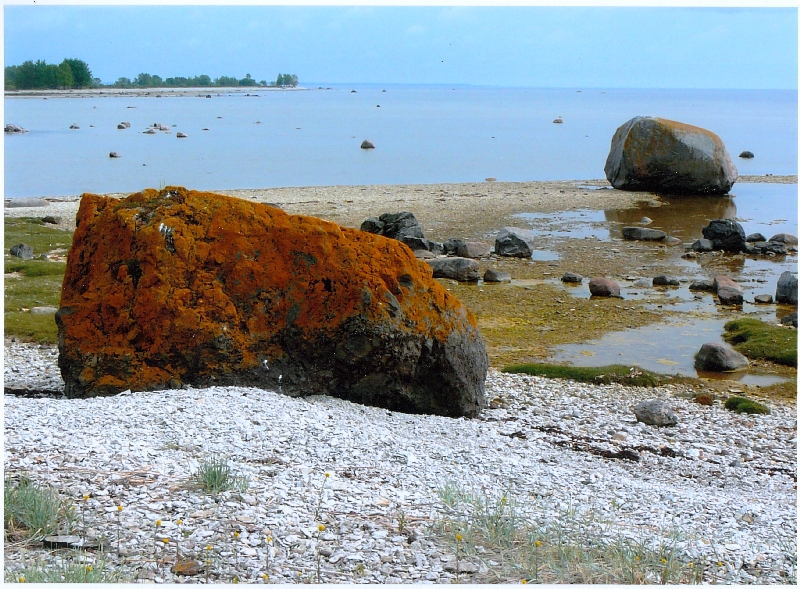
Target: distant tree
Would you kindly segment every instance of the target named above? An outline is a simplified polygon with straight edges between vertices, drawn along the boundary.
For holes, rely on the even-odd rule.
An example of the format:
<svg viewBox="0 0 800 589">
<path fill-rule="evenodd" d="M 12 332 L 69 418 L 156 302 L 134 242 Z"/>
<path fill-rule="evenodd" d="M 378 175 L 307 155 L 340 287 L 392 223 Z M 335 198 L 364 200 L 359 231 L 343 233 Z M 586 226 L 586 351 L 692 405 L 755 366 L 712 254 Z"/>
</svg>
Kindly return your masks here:
<svg viewBox="0 0 800 589">
<path fill-rule="evenodd" d="M 209 86 L 213 83 L 212 82 L 211 78 L 207 75 L 200 75 L 197 79 L 197 85 L 200 86 Z"/>
<path fill-rule="evenodd" d="M 72 72 L 73 82 L 73 87 L 78 88 L 83 88 L 90 87 L 93 83 L 93 78 L 92 73 L 87 63 L 79 59 L 73 58 L 63 60 L 62 65 L 67 64 Z"/>
<path fill-rule="evenodd" d="M 132 84 L 131 80 L 125 77 L 121 77 L 116 81 L 112 84 L 116 87 L 126 88 L 131 86 Z"/>
<path fill-rule="evenodd" d="M 60 88 L 71 88 L 74 84 L 74 80 L 72 71 L 70 67 L 66 62 L 62 62 L 57 68 L 56 77 L 56 85 Z"/>
<path fill-rule="evenodd" d="M 254 86 L 256 85 L 256 81 L 252 78 L 250 74 L 248 73 L 243 79 L 239 80 L 239 85 L 242 86 Z"/>
<path fill-rule="evenodd" d="M 140 73 L 137 78 L 133 80 L 133 83 L 142 87 L 148 87 L 152 85 L 152 76 L 147 73 Z"/>
<path fill-rule="evenodd" d="M 236 77 L 222 76 L 215 79 L 215 85 L 220 86 L 239 86 L 239 81 Z"/>
<path fill-rule="evenodd" d="M 285 86 L 284 85 L 284 75 L 279 73 L 277 77 L 276 84 L 276 86 L 281 87 Z"/>
</svg>

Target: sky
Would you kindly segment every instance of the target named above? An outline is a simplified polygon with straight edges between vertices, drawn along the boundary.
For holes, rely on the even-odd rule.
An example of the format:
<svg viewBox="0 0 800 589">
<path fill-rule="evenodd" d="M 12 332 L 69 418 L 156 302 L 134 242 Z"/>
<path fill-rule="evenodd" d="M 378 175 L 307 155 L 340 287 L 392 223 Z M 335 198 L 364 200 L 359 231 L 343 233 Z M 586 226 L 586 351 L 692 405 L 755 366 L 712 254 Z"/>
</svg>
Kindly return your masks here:
<svg viewBox="0 0 800 589">
<path fill-rule="evenodd" d="M 47 5 L 29 3 L 4 5 L 4 62 L 6 66 L 39 59 L 58 64 L 65 58 L 81 58 L 104 84 L 150 72 L 165 77 L 202 75 L 243 77 L 248 73 L 257 80 L 274 81 L 279 73 L 297 74 L 301 86 L 324 84 L 460 84 L 516 87 L 695 88 L 798 89 L 798 11 L 796 7 L 765 8 L 468 6 L 345 6 Z"/>
</svg>

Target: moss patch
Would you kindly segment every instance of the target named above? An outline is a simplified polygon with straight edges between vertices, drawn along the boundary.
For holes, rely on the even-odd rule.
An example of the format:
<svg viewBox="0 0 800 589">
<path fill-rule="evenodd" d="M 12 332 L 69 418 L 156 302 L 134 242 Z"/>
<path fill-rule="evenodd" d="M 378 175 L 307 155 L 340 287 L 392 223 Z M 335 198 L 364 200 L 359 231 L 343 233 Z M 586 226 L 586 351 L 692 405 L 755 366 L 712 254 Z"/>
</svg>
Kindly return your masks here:
<svg viewBox="0 0 800 589">
<path fill-rule="evenodd" d="M 765 360 L 788 366 L 797 367 L 797 331 L 789 328 L 770 325 L 760 320 L 748 318 L 743 318 L 726 323 L 724 327 L 726 331 L 723 337 L 729 343 L 733 345 L 735 349 L 749 358 Z"/>
<path fill-rule="evenodd" d="M 770 409 L 766 406 L 751 399 L 745 398 L 746 397 L 732 396 L 725 403 L 725 408 L 737 413 L 758 414 L 770 414 Z"/>
<path fill-rule="evenodd" d="M 562 365 L 535 363 L 510 365 L 503 368 L 501 372 L 525 374 L 550 378 L 559 378 L 595 384 L 621 384 L 627 386 L 638 386 L 651 387 L 658 386 L 674 381 L 673 377 L 658 374 L 634 366 L 612 365 L 597 367 L 579 367 Z"/>
</svg>

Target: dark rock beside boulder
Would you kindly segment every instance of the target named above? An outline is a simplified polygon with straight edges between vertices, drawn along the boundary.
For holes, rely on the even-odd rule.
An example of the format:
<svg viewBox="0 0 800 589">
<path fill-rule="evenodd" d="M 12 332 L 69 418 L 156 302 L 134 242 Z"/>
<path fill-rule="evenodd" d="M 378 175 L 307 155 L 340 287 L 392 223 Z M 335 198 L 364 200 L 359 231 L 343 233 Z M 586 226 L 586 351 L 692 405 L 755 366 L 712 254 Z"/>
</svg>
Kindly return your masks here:
<svg viewBox="0 0 800 589">
<path fill-rule="evenodd" d="M 29 245 L 23 243 L 10 247 L 10 255 L 26 260 L 33 258 L 33 248 Z"/>
<path fill-rule="evenodd" d="M 663 401 L 656 399 L 650 399 L 642 402 L 633 407 L 633 411 L 638 422 L 656 426 L 675 426 L 678 422 L 678 418 L 674 411 Z"/>
<path fill-rule="evenodd" d="M 745 356 L 735 350 L 730 344 L 719 342 L 713 342 L 709 343 L 704 343 L 696 355 L 694 365 L 697 370 L 709 372 L 728 372 L 740 370 L 749 367 L 749 361 Z"/>
<path fill-rule="evenodd" d="M 629 227 L 622 227 L 622 237 L 628 240 L 647 241 L 660 241 L 665 239 L 667 235 L 664 231 L 640 227 L 631 226 Z"/>
<path fill-rule="evenodd" d="M 614 134 L 605 166 L 605 176 L 615 189 L 688 194 L 726 194 L 738 178 L 738 172 L 720 138 L 708 130 L 678 122 L 660 118 L 637 116 L 620 126 Z"/>
<path fill-rule="evenodd" d="M 766 294 L 754 295 L 754 303 L 759 304 L 770 304 L 774 303 L 772 295 Z"/>
<path fill-rule="evenodd" d="M 794 312 L 781 318 L 781 324 L 791 326 L 797 329 L 798 325 L 798 313 Z"/>
<path fill-rule="evenodd" d="M 496 283 L 511 282 L 511 276 L 508 272 L 491 269 L 487 269 L 485 273 L 483 278 L 484 282 L 491 283 Z"/>
<path fill-rule="evenodd" d="M 592 277 L 589 283 L 589 289 L 592 296 L 603 297 L 612 297 L 621 298 L 619 285 L 616 282 L 609 278 L 603 277 Z"/>
<path fill-rule="evenodd" d="M 742 151 L 739 155 L 740 158 L 746 159 L 750 159 L 754 158 L 754 154 L 750 151 L 744 150 L 746 151 Z"/>
<path fill-rule="evenodd" d="M 364 140 L 361 145 L 361 149 L 373 149 L 376 147 L 375 146 L 372 142 L 368 140 Z"/>
<path fill-rule="evenodd" d="M 49 216 L 46 216 L 41 219 L 43 223 L 57 225 L 61 223 L 61 217 L 57 216 L 53 216 L 47 215 Z"/>
<path fill-rule="evenodd" d="M 422 250 L 426 250 L 435 255 L 439 255 L 443 253 L 443 247 L 441 243 L 436 242 L 423 238 L 408 236 L 404 236 L 400 241 L 410 247 L 413 251 Z"/>
<path fill-rule="evenodd" d="M 775 298 L 778 303 L 796 305 L 798 304 L 798 278 L 789 271 L 785 271 L 780 276 L 777 285 Z"/>
<path fill-rule="evenodd" d="M 751 249 L 763 255 L 787 255 L 787 247 L 785 243 L 773 241 L 762 241 L 751 244 Z"/>
<path fill-rule="evenodd" d="M 289 215 L 277 208 L 225 196 L 170 187 L 161 191 L 147 190 L 124 199 L 83 194 L 73 244 L 69 252 L 58 314 L 59 363 L 68 398 L 110 395 L 127 389 L 141 391 L 193 386 L 257 386 L 295 396 L 326 394 L 356 402 L 400 411 L 451 416 L 475 416 L 485 404 L 486 349 L 474 316 L 434 278 L 428 265 L 415 259 L 408 248 L 392 240 L 303 215 Z"/>
<path fill-rule="evenodd" d="M 496 238 L 495 247 L 495 253 L 500 256 L 527 258 L 531 258 L 534 247 L 534 235 L 530 230 L 513 227 L 505 227 L 501 229 Z"/>
<path fill-rule="evenodd" d="M 704 280 L 695 280 L 688 287 L 690 291 L 699 291 L 716 292 L 716 287 L 714 281 Z"/>
<path fill-rule="evenodd" d="M 478 262 L 472 259 L 457 257 L 446 257 L 426 260 L 433 270 L 433 278 L 448 278 L 459 281 L 470 282 L 479 280 L 479 266 Z"/>
<path fill-rule="evenodd" d="M 703 238 L 705 239 L 699 239 L 694 242 L 691 247 L 693 251 L 698 252 L 710 252 L 714 250 L 713 242 L 711 240 Z"/>
<path fill-rule="evenodd" d="M 775 235 L 771 237 L 768 241 L 773 242 L 783 243 L 787 245 L 798 245 L 798 237 L 791 234 L 781 233 Z"/>
<path fill-rule="evenodd" d="M 455 238 L 451 238 L 443 242 L 443 250 L 445 254 L 452 255 L 457 255 L 458 250 L 465 242 L 462 240 Z"/>
<path fill-rule="evenodd" d="M 760 242 L 767 241 L 766 237 L 762 234 L 758 232 L 751 234 L 746 236 L 745 241 L 749 243 Z"/>
<path fill-rule="evenodd" d="M 370 217 L 364 221 L 360 227 L 360 230 L 375 234 L 382 234 L 384 222 L 375 217 Z"/>
<path fill-rule="evenodd" d="M 728 219 L 718 219 L 710 221 L 710 224 L 702 229 L 703 237 L 711 241 L 713 245 L 713 250 L 721 250 L 732 253 L 738 253 L 745 250 L 745 233 L 743 228 L 738 222 Z"/>
<path fill-rule="evenodd" d="M 678 286 L 681 284 L 677 278 L 671 277 L 664 275 L 659 275 L 654 277 L 652 282 L 653 286 Z"/>
<path fill-rule="evenodd" d="M 582 283 L 583 278 L 580 274 L 570 272 L 566 272 L 561 278 L 561 281 L 567 283 L 578 283 L 578 284 Z"/>
<path fill-rule="evenodd" d="M 714 287 L 720 303 L 728 305 L 739 305 L 743 303 L 743 289 L 734 280 L 727 276 L 719 275 L 714 277 Z"/>
</svg>

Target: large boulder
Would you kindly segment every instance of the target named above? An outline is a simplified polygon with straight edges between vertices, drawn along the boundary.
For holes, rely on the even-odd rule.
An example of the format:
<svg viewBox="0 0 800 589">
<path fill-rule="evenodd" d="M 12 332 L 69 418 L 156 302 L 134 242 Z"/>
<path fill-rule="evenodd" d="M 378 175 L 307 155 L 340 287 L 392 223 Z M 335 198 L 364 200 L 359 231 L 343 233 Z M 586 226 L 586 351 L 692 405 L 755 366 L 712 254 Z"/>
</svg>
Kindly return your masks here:
<svg viewBox="0 0 800 589">
<path fill-rule="evenodd" d="M 741 370 L 746 368 L 750 365 L 748 359 L 728 344 L 720 342 L 711 342 L 703 344 L 698 352 L 695 356 L 695 368 L 700 371 L 713 372 L 729 372 Z"/>
<path fill-rule="evenodd" d="M 294 396 L 325 394 L 400 411 L 474 417 L 485 404 L 486 350 L 474 316 L 432 277 L 430 266 L 416 260 L 409 249 L 396 241 L 310 217 L 287 214 L 276 208 L 225 196 L 170 187 L 158 192 L 150 189 L 121 200 L 89 194 L 82 197 L 56 320 L 59 331 L 59 362 L 68 398 L 115 394 L 123 390 L 142 391 L 182 386 L 237 385 L 270 388 Z"/>
<path fill-rule="evenodd" d="M 591 296 L 606 297 L 612 297 L 621 298 L 619 285 L 612 279 L 604 277 L 594 277 L 590 279 L 589 288 Z"/>
<path fill-rule="evenodd" d="M 513 227 L 503 227 L 496 237 L 495 246 L 495 253 L 500 256 L 527 258 L 531 258 L 534 247 L 534 234 L 529 230 Z"/>
<path fill-rule="evenodd" d="M 614 134 L 605 166 L 606 177 L 615 189 L 686 194 L 726 194 L 738 178 L 738 172 L 731 159 L 730 155 L 719 137 L 710 131 L 683 123 L 655 117 L 637 116 L 620 126 Z"/>
<path fill-rule="evenodd" d="M 780 276 L 777 284 L 775 301 L 779 303 L 797 305 L 798 303 L 798 278 L 792 275 L 791 271 L 784 271 Z"/>
<path fill-rule="evenodd" d="M 647 425 L 664 426 L 675 426 L 678 422 L 678 418 L 672 408 L 663 401 L 656 399 L 651 399 L 638 403 L 633 409 L 637 422 L 641 422 Z"/>
<path fill-rule="evenodd" d="M 711 221 L 708 226 L 704 227 L 702 230 L 703 237 L 711 241 L 714 250 L 721 250 L 733 253 L 738 253 L 745 250 L 746 242 L 746 236 L 743 228 L 738 222 L 728 219 L 717 219 Z"/>
<path fill-rule="evenodd" d="M 24 260 L 28 260 L 34 258 L 33 250 L 32 246 L 27 244 L 21 243 L 11 247 L 9 253 L 13 256 L 18 257 Z"/>
</svg>

